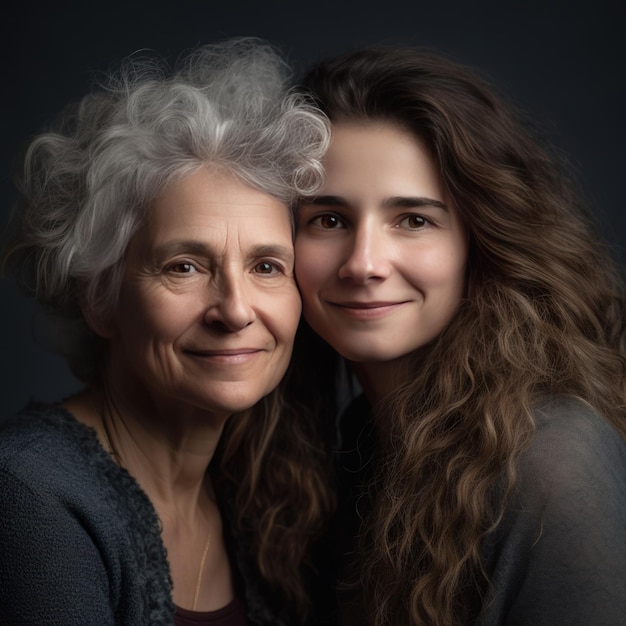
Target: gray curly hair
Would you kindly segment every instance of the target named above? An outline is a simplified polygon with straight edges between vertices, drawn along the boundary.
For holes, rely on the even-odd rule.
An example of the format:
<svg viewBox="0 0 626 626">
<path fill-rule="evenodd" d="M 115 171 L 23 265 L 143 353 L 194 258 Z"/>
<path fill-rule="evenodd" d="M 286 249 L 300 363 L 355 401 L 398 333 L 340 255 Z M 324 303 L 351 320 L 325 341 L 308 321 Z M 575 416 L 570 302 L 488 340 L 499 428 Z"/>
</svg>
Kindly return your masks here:
<svg viewBox="0 0 626 626">
<path fill-rule="evenodd" d="M 18 281 L 63 327 L 56 349 L 64 353 L 75 376 L 85 381 L 95 379 L 98 341 L 88 335 L 79 307 L 79 297 L 93 310 L 110 311 L 116 304 L 127 244 L 141 223 L 150 204 L 167 185 L 209 163 L 292 206 L 299 196 L 314 193 L 323 180 L 322 157 L 328 145 L 330 132 L 326 118 L 303 96 L 288 89 L 289 68 L 272 46 L 258 39 L 242 38 L 197 48 L 172 69 L 154 59 L 131 57 L 101 87 L 64 112 L 53 129 L 35 137 L 27 147 L 21 172 L 15 181 L 20 192 L 14 210 L 16 229 L 2 256 L 3 266 L 15 274 Z"/>
</svg>

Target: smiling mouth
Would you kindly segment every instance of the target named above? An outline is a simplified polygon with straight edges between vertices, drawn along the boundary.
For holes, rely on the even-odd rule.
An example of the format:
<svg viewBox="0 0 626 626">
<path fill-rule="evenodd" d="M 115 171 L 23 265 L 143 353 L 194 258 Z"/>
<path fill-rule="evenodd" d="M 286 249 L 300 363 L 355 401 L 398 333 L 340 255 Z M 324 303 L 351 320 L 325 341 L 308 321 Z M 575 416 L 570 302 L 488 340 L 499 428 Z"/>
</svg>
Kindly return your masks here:
<svg viewBox="0 0 626 626">
<path fill-rule="evenodd" d="M 332 305 L 345 308 L 366 309 L 384 308 L 385 307 L 395 306 L 403 303 L 394 301 L 392 302 L 330 302 Z"/>
<path fill-rule="evenodd" d="M 377 302 L 335 302 L 329 301 L 328 304 L 353 318 L 360 319 L 373 319 L 383 317 L 388 314 L 393 312 L 409 301 Z"/>
<path fill-rule="evenodd" d="M 199 356 L 205 356 L 209 357 L 214 356 L 233 356 L 245 354 L 250 354 L 262 351 L 258 348 L 241 348 L 239 349 L 232 349 L 210 350 L 197 350 L 189 349 L 185 352 L 192 354 Z"/>
<path fill-rule="evenodd" d="M 183 351 L 190 357 L 209 362 L 230 364 L 245 363 L 253 359 L 257 355 L 264 351 L 258 348 L 241 348 L 239 349 L 205 350 L 195 350 L 191 349 Z"/>
</svg>

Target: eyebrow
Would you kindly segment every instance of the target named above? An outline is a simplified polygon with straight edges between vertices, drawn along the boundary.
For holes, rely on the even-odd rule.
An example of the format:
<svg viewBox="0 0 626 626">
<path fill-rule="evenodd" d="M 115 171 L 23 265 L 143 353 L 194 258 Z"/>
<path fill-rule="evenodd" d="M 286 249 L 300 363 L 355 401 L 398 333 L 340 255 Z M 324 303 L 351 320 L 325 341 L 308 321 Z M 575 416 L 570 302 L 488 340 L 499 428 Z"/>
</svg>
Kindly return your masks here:
<svg viewBox="0 0 626 626">
<path fill-rule="evenodd" d="M 413 208 L 429 206 L 442 209 L 447 211 L 448 209 L 444 202 L 430 198 L 424 197 L 406 197 L 402 196 L 400 197 L 392 197 L 385 200 L 384 205 L 385 207 L 394 208 Z"/>
<path fill-rule="evenodd" d="M 277 244 L 263 244 L 257 246 L 253 248 L 254 256 L 276 256 L 281 257 L 290 258 L 294 256 L 294 252 L 293 248 L 288 247 Z"/>
<path fill-rule="evenodd" d="M 212 248 L 204 243 L 196 240 L 175 240 L 159 246 L 153 251 L 156 258 L 160 258 L 167 257 L 173 254 L 184 253 L 196 254 L 208 257 L 218 256 Z M 251 250 L 250 257 L 269 256 L 275 256 L 285 258 L 292 258 L 294 254 L 293 248 L 277 244 L 261 244 L 254 246 Z"/>
<path fill-rule="evenodd" d="M 448 208 L 444 202 L 427 197 L 399 196 L 386 198 L 382 205 L 386 208 L 416 208 L 429 206 L 448 211 Z M 306 199 L 303 204 L 346 207 L 351 205 L 346 199 L 340 196 L 328 195 L 322 195 Z"/>
</svg>

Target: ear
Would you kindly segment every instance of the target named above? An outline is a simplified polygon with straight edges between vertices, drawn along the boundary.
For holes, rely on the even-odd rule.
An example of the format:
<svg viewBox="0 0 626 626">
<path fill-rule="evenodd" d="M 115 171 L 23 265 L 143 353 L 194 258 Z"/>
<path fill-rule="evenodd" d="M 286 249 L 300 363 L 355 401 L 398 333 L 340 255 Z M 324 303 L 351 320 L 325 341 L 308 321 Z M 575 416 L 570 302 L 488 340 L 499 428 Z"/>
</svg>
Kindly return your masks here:
<svg viewBox="0 0 626 626">
<path fill-rule="evenodd" d="M 95 307 L 88 300 L 86 296 L 86 286 L 83 284 L 79 286 L 79 294 L 78 299 L 80 308 L 84 319 L 87 325 L 92 332 L 104 339 L 110 339 L 115 335 L 114 330 L 113 321 L 110 314 L 106 313 L 100 308 Z"/>
</svg>

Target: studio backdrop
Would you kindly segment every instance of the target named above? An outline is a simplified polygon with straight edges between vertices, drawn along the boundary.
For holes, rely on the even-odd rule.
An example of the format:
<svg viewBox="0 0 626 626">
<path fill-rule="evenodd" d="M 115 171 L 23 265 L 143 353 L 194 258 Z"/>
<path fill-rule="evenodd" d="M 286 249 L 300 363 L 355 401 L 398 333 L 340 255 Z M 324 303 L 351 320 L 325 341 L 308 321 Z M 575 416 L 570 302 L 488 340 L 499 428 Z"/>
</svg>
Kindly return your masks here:
<svg viewBox="0 0 626 626">
<path fill-rule="evenodd" d="M 522 2 L 412 1 L 336 1 L 194 2 L 47 2 L 41 1 L 5 6 L 0 43 L 3 49 L 2 132 L 0 146 L 0 221 L 4 229 L 16 193 L 10 177 L 16 155 L 29 136 L 42 130 L 66 103 L 79 98 L 127 55 L 149 49 L 172 61 L 195 46 L 235 36 L 257 36 L 277 45 L 292 64 L 296 78 L 313 62 L 327 56 L 370 44 L 404 44 L 425 47 L 481 70 L 527 112 L 548 139 L 571 160 L 580 175 L 597 222 L 623 269 L 626 265 L 626 217 L 623 188 L 626 171 L 625 92 L 626 58 L 622 38 L 626 17 L 623 3 L 602 0 L 583 3 L 526 0 Z M 13 413 L 31 399 L 49 401 L 69 394 L 79 386 L 60 357 L 50 352 L 33 333 L 38 314 L 33 302 L 21 295 L 9 279 L 0 279 L 0 417 Z"/>
</svg>

